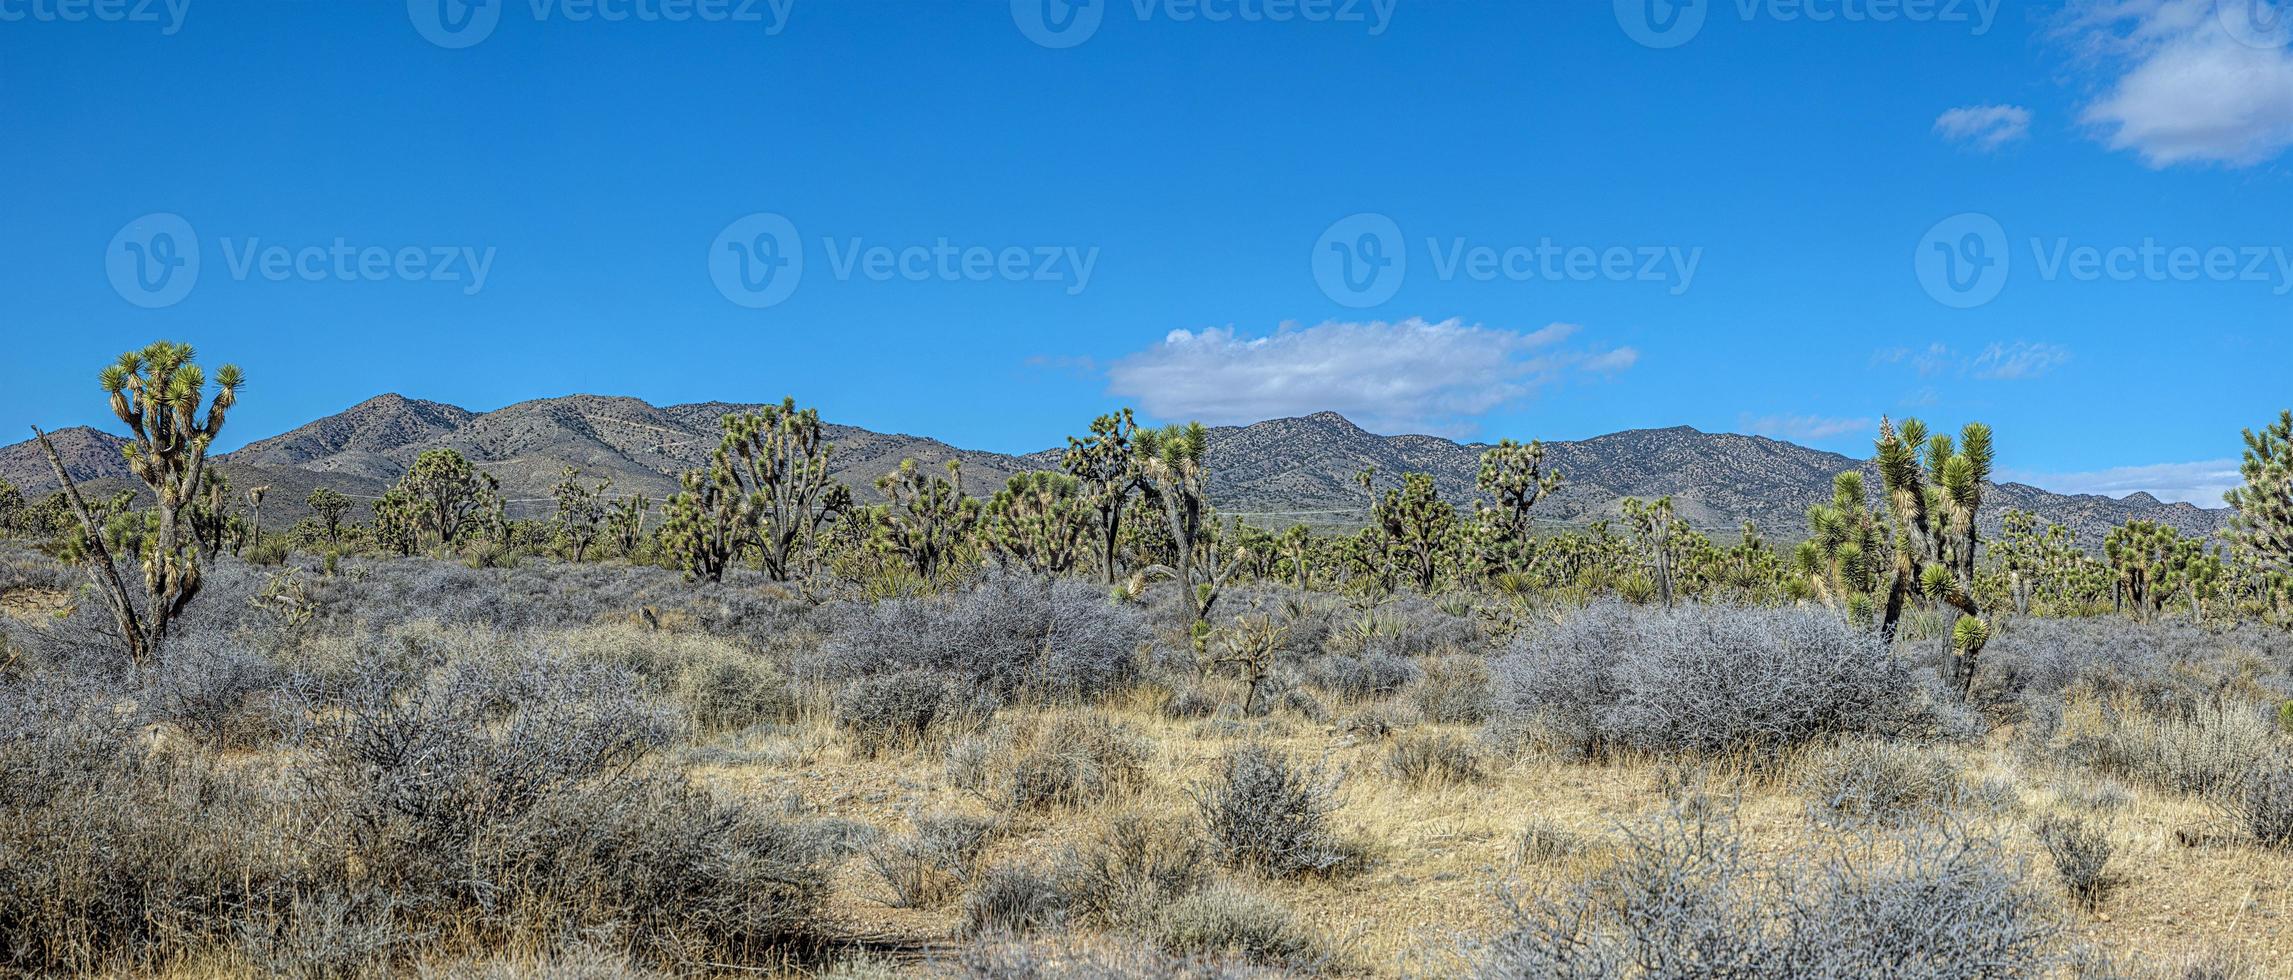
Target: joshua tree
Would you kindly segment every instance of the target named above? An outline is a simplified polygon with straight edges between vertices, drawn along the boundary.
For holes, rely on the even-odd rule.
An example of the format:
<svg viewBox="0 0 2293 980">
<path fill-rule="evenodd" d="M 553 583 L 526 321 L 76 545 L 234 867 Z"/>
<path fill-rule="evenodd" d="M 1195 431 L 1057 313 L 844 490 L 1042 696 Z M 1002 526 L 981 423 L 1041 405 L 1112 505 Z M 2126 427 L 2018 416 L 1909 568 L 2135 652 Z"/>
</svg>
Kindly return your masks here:
<svg viewBox="0 0 2293 980">
<path fill-rule="evenodd" d="M 577 563 L 582 561 L 588 548 L 599 536 L 605 515 L 602 500 L 610 491 L 613 482 L 609 478 L 593 486 L 582 483 L 575 468 L 568 466 L 562 470 L 560 482 L 553 487 L 552 496 L 556 505 L 555 525 L 558 536 L 572 548 L 572 560 Z"/>
<path fill-rule="evenodd" d="M 1974 586 L 1978 539 L 1977 516 L 1991 468 L 1993 454 L 1990 428 L 1980 423 L 1966 424 L 1956 445 L 1946 433 L 1930 435 L 1919 420 L 1907 418 L 1899 429 L 1883 417 L 1876 460 L 1893 517 L 1895 570 L 1882 621 L 1882 636 L 1891 642 L 1906 602 L 1916 594 L 1959 611 L 1960 617 L 1949 632 L 1951 681 L 1964 693 L 1970 690 L 1980 654 L 1989 637 Z"/>
<path fill-rule="evenodd" d="M 139 548 L 144 576 L 144 600 L 140 605 L 127 589 L 114 562 L 113 548 L 45 432 L 33 430 L 82 526 L 80 542 L 92 581 L 110 606 L 130 659 L 140 667 L 163 654 L 171 623 L 200 591 L 202 555 L 181 521 L 184 509 L 197 499 L 205 476 L 206 456 L 245 378 L 236 365 L 226 365 L 216 373 L 217 390 L 200 413 L 208 382 L 191 346 L 162 341 L 124 355 L 98 378 L 115 415 L 131 429 L 131 439 L 122 449 L 131 471 L 155 495 L 156 523 Z"/>
<path fill-rule="evenodd" d="M 2282 574 L 2293 575 L 2293 410 L 2288 410 L 2274 424 L 2259 431 L 2244 431 L 2246 445 L 2240 470 L 2245 484 L 2226 493 L 2225 500 L 2236 512 L 2230 536 L 2232 541 L 2264 567 Z"/>
<path fill-rule="evenodd" d="M 788 581 L 828 520 L 851 509 L 850 491 L 829 479 L 829 458 L 835 447 L 826 441 L 816 409 L 797 410 L 792 397 L 758 412 L 724 417 L 722 439 L 707 469 L 688 472 L 680 478 L 684 490 L 667 501 L 662 544 L 680 557 L 689 574 L 720 581 L 725 565 L 743 548 L 754 548 L 767 574 L 776 581 Z"/>
<path fill-rule="evenodd" d="M 1379 529 L 1388 552 L 1387 560 L 1396 564 L 1421 593 L 1431 593 L 1440 570 L 1454 549 L 1460 529 L 1454 508 L 1440 499 L 1431 474 L 1407 473 L 1400 488 L 1388 490 L 1372 509 L 1372 521 Z"/>
<path fill-rule="evenodd" d="M 372 506 L 375 534 L 381 544 L 401 555 L 412 555 L 419 547 L 420 505 L 410 488 L 402 482 L 388 489 Z"/>
<path fill-rule="evenodd" d="M 218 470 L 207 474 L 200 492 L 184 510 L 184 520 L 189 527 L 194 540 L 210 554 L 224 551 L 231 526 L 231 488 L 226 474 Z"/>
<path fill-rule="evenodd" d="M 1677 516 L 1671 498 L 1667 496 L 1651 503 L 1627 497 L 1622 504 L 1634 547 L 1653 579 L 1660 599 L 1668 609 L 1673 605 L 1676 573 L 1682 541 L 1696 536 Z"/>
<path fill-rule="evenodd" d="M 1137 431 L 1131 408 L 1094 419 L 1087 439 L 1070 438 L 1061 462 L 1064 469 L 1079 482 L 1078 494 L 1086 503 L 1094 520 L 1105 578 L 1110 585 L 1116 581 L 1122 518 L 1131 496 L 1140 488 L 1142 479 L 1133 444 Z"/>
<path fill-rule="evenodd" d="M 1074 567 L 1080 556 L 1083 535 L 1091 529 L 1094 516 L 1090 502 L 1080 494 L 1080 481 L 1074 477 L 1053 471 L 1030 471 L 1013 475 L 987 505 L 980 537 L 998 555 L 1038 573 L 1063 573 Z"/>
<path fill-rule="evenodd" d="M 339 545 L 344 519 L 352 505 L 352 499 L 336 490 L 322 486 L 313 489 L 306 498 L 306 504 L 318 518 L 330 545 Z"/>
<path fill-rule="evenodd" d="M 246 492 L 249 503 L 252 523 L 249 533 L 249 541 L 259 544 L 261 540 L 261 506 L 271 488 L 267 484 L 248 488 Z"/>
<path fill-rule="evenodd" d="M 1539 440 L 1524 445 L 1505 439 L 1483 454 L 1476 484 L 1477 488 L 1494 499 L 1495 504 L 1483 513 L 1483 520 L 1497 530 L 1500 540 L 1510 544 L 1527 541 L 1530 529 L 1529 509 L 1561 486 L 1563 479 L 1560 472 L 1545 472 L 1546 451 Z"/>
<path fill-rule="evenodd" d="M 4 478 L 0 478 L 0 533 L 9 533 L 17 530 L 22 527 L 25 508 L 21 493 L 16 486 Z"/>
<path fill-rule="evenodd" d="M 451 547 L 467 533 L 491 522 L 499 508 L 498 480 L 476 468 L 454 449 L 443 448 L 421 452 L 414 465 L 393 488 L 403 493 L 391 503 L 405 509 L 395 517 L 410 518 L 415 531 L 433 535 L 440 545 Z"/>
<path fill-rule="evenodd" d="M 2224 573 L 2221 558 L 2208 552 L 2201 539 L 2185 537 L 2173 526 L 2137 519 L 2110 531 L 2105 541 L 2105 555 L 2114 574 L 2116 589 L 2127 612 L 2136 619 L 2145 619 L 2163 609 L 2170 596 L 2179 595 L 2189 604 L 2193 615 L 2202 623 L 2204 599 L 2212 593 Z"/>
<path fill-rule="evenodd" d="M 605 519 L 607 534 L 624 557 L 635 554 L 641 541 L 645 518 L 651 506 L 651 500 L 641 492 L 612 501 Z"/>
<path fill-rule="evenodd" d="M 921 471 L 913 459 L 904 459 L 898 469 L 878 479 L 877 486 L 889 502 L 878 510 L 879 546 L 905 557 L 918 574 L 929 581 L 950 563 L 982 516 L 979 502 L 964 493 L 959 459 L 946 462 L 947 478 L 934 477 Z"/>
<path fill-rule="evenodd" d="M 1208 434 L 1199 422 L 1139 432 L 1135 439 L 1139 466 L 1154 500 L 1162 506 L 1174 546 L 1176 567 L 1149 569 L 1170 574 L 1187 593 L 1197 624 L 1205 624 L 1225 582 L 1243 562 L 1241 554 L 1221 556 L 1210 539 L 1213 528 L 1207 496 L 1207 470 L 1204 462 Z"/>
<path fill-rule="evenodd" d="M 1885 536 L 1879 515 L 1868 505 L 1862 474 L 1857 471 L 1845 471 L 1834 476 L 1832 502 L 1811 507 L 1808 513 L 1810 536 L 1794 553 L 1794 564 L 1822 602 L 1867 625 L 1872 596 L 1877 592 L 1887 558 Z"/>
<path fill-rule="evenodd" d="M 720 447 L 708 469 L 689 471 L 680 476 L 681 491 L 668 499 L 660 534 L 662 546 L 689 578 L 719 582 L 744 543 L 750 539 L 746 499 L 728 454 Z"/>
<path fill-rule="evenodd" d="M 1214 654 L 1207 652 L 1208 643 L 1199 643 L 1202 671 L 1204 675 L 1221 667 L 1234 667 L 1241 673 L 1246 684 L 1242 712 L 1246 718 L 1257 714 L 1258 699 L 1275 666 L 1277 657 L 1291 626 L 1276 624 L 1270 615 L 1238 616 L 1230 627 L 1216 631 L 1221 651 Z"/>
</svg>

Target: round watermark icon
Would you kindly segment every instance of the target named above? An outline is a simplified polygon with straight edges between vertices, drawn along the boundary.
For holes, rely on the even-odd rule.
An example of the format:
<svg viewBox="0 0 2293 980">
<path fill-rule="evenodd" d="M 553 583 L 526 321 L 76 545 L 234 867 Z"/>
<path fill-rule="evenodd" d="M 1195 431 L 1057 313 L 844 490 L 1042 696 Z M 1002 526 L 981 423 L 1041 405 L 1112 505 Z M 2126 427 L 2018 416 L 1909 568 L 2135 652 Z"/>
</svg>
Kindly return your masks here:
<svg viewBox="0 0 2293 980">
<path fill-rule="evenodd" d="M 459 49 L 471 47 L 486 40 L 499 24 L 502 14 L 502 5 L 508 0 L 407 0 L 408 14 L 415 28 L 425 39 L 442 48 Z"/>
<path fill-rule="evenodd" d="M 2293 0 L 2216 0 L 2215 15 L 2228 35 L 2240 43 L 2259 49 L 2282 49 L 2293 43 Z"/>
<path fill-rule="evenodd" d="M 1373 307 L 1386 303 L 1399 291 L 1405 277 L 1407 262 L 1406 247 L 1399 225 L 1391 218 L 1379 213 L 1359 213 L 1340 219 L 1325 230 L 1314 245 L 1311 261 L 1314 278 L 1324 294 L 1339 305 L 1357 309 Z"/>
<path fill-rule="evenodd" d="M 1639 44 L 1652 49 L 1667 49 L 1679 47 L 1694 39 L 1702 30 L 1709 15 L 1708 0 L 1613 0 L 1616 18 L 1626 34 Z"/>
<path fill-rule="evenodd" d="M 196 285 L 201 266 L 200 244 L 189 221 L 174 213 L 151 213 L 128 222 L 112 238 L 105 252 L 105 268 L 112 288 L 129 303 L 147 309 L 170 307 L 182 301 Z"/>
<path fill-rule="evenodd" d="M 1969 309 L 1989 303 L 1999 295 L 2007 283 L 2011 269 L 2011 255 L 2006 233 L 1999 221 L 1984 213 L 1969 212 L 1951 216 L 1933 226 L 1919 242 L 1913 261 L 1920 284 L 1936 302 L 1954 309 Z"/>
<path fill-rule="evenodd" d="M 801 240 L 793 223 L 781 214 L 760 212 L 742 217 L 728 225 L 712 240 L 707 261 L 711 278 L 724 298 L 740 306 L 753 309 L 769 308 L 786 300 L 799 285 L 805 268 Z"/>
<path fill-rule="evenodd" d="M 1011 0 L 1011 13 L 1016 25 L 1029 40 L 1044 48 L 1055 49 L 1072 48 L 1089 40 L 1098 30 L 1104 19 L 1107 0 Z"/>
</svg>

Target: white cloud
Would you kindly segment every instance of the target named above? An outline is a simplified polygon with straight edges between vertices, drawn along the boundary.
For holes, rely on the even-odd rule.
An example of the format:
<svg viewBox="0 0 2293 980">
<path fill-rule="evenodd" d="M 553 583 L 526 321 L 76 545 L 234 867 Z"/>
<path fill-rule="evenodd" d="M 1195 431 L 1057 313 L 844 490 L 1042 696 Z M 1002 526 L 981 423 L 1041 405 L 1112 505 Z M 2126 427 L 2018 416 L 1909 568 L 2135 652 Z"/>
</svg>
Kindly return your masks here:
<svg viewBox="0 0 2293 980">
<path fill-rule="evenodd" d="M 2101 130 L 2112 149 L 2136 151 L 2152 168 L 2184 163 L 2259 164 L 2293 145 L 2293 43 L 2293 0 L 2088 0 L 2072 8 L 2065 29 L 2092 62 L 2110 75 L 2103 94 L 2085 108 L 2081 120 Z"/>
<path fill-rule="evenodd" d="M 1374 431 L 1464 435 L 1472 432 L 1472 418 L 1527 397 L 1570 370 L 1612 373 L 1631 367 L 1639 355 L 1630 347 L 1594 354 L 1557 349 L 1580 328 L 1559 323 L 1526 333 L 1465 324 L 1455 319 L 1434 323 L 1414 318 L 1396 323 L 1328 323 L 1301 329 L 1288 325 L 1269 336 L 1245 338 L 1230 328 L 1171 331 L 1159 345 L 1121 357 L 1108 366 L 1109 393 L 1134 400 L 1146 414 L 1165 419 L 1196 419 L 1213 424 L 1240 424 L 1334 410 Z"/>
<path fill-rule="evenodd" d="M 2221 507 L 2223 493 L 2242 483 L 2237 459 L 2142 465 L 2072 473 L 2045 473 L 2000 469 L 1998 480 L 2017 482 L 2064 494 L 2095 494 L 2117 498 L 2144 491 L 2161 500 L 2187 502 L 2203 507 Z"/>
<path fill-rule="evenodd" d="M 1909 365 L 1922 379 L 1945 375 L 1971 376 L 1981 380 L 2003 381 L 2036 379 L 2071 359 L 2071 350 L 2057 344 L 2017 341 L 2006 344 L 1992 342 L 1980 353 L 1970 357 L 1944 344 L 1934 343 L 1922 349 L 1899 347 L 1876 350 L 1870 359 L 1873 365 Z"/>
<path fill-rule="evenodd" d="M 1978 105 L 1949 109 L 1934 122 L 1934 131 L 1952 142 L 1986 151 L 1996 150 L 2008 143 L 2027 137 L 2032 116 L 2027 108 L 2009 105 Z"/>
<path fill-rule="evenodd" d="M 1754 417 L 1747 415 L 1739 417 L 1739 426 L 1752 434 L 1803 442 L 1823 440 L 1854 433 L 1876 434 L 1878 422 L 1869 418 L 1836 418 L 1791 414 Z"/>
<path fill-rule="evenodd" d="M 2070 351 L 2058 345 L 2017 341 L 2010 345 L 1991 344 L 1972 361 L 1970 368 L 1975 377 L 1987 380 L 2020 380 L 2040 377 L 2070 359 Z"/>
</svg>

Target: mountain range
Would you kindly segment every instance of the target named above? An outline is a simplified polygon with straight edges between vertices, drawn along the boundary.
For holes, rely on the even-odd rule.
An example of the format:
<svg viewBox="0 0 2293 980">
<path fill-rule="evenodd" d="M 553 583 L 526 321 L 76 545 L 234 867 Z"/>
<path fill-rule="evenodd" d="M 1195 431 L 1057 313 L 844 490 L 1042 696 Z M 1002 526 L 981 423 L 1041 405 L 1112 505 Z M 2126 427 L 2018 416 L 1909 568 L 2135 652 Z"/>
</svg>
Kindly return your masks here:
<svg viewBox="0 0 2293 980">
<path fill-rule="evenodd" d="M 707 464 L 723 416 L 759 406 L 717 402 L 656 407 L 636 398 L 578 395 L 521 402 L 488 413 L 388 394 L 215 458 L 235 487 L 270 486 L 265 523 L 297 517 L 310 488 L 323 485 L 362 499 L 378 496 L 425 450 L 451 447 L 500 480 L 513 516 L 546 516 L 550 489 L 569 465 L 590 480 L 612 479 L 615 493 L 643 492 L 657 501 L 676 489 L 676 473 Z M 1786 541 L 1803 535 L 1807 507 L 1829 500 L 1833 474 L 1869 463 L 1773 439 L 1675 427 L 1624 431 L 1577 441 L 1546 442 L 1548 465 L 1565 475 L 1565 485 L 1536 511 L 1544 523 L 1577 525 L 1617 513 L 1623 498 L 1672 496 L 1681 516 L 1707 533 L 1732 535 L 1744 519 Z M 1366 500 L 1355 474 L 1374 466 L 1381 488 L 1408 472 L 1430 472 L 1444 498 L 1461 505 L 1471 499 L 1483 445 L 1421 435 L 1377 436 L 1332 412 L 1210 429 L 1211 494 L 1219 508 L 1263 526 L 1350 526 L 1363 522 Z M 881 499 L 872 482 L 907 457 L 932 466 L 960 458 L 967 491 L 985 496 L 1018 471 L 1058 467 L 1058 448 L 1022 455 L 966 450 L 929 438 L 826 424 L 835 447 L 831 472 L 864 502 Z M 1994 485 L 1983 507 L 1992 528 L 2006 509 L 2023 509 L 2070 528 L 2089 546 L 2127 519 L 2152 519 L 2198 535 L 2222 530 L 2229 512 L 2135 494 L 2124 498 L 2055 494 L 2019 483 Z M 102 488 L 129 480 L 117 436 L 79 426 L 50 434 L 74 479 Z M 33 442 L 0 447 L 0 476 L 31 494 L 56 486 L 48 462 Z"/>
</svg>

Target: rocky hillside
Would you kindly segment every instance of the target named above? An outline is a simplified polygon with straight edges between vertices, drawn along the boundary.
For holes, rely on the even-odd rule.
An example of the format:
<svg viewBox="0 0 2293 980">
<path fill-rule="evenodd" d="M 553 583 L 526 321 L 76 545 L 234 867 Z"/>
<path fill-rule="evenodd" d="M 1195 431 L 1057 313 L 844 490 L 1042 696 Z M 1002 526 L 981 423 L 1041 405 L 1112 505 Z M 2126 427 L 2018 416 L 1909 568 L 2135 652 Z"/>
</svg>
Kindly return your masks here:
<svg viewBox="0 0 2293 980">
<path fill-rule="evenodd" d="M 387 394 L 218 459 L 237 486 L 269 485 L 282 518 L 288 518 L 312 486 L 326 485 L 363 498 L 377 495 L 427 449 L 452 447 L 501 480 L 514 515 L 546 515 L 548 490 L 569 464 L 591 479 L 612 478 L 618 492 L 643 492 L 659 498 L 675 490 L 675 473 L 706 464 L 724 414 L 754 410 L 753 404 L 706 403 L 657 407 L 633 398 L 580 395 L 529 401 L 484 413 Z M 1550 463 L 1567 477 L 1565 487 L 1538 512 L 1550 524 L 1578 524 L 1616 513 L 1622 498 L 1673 496 L 1683 518 L 1708 531 L 1730 534 L 1746 518 L 1777 538 L 1798 535 L 1808 506 L 1828 499 L 1832 474 L 1867 463 L 1767 438 L 1676 428 L 1619 432 L 1580 441 L 1548 443 Z M 1271 527 L 1297 522 L 1334 527 L 1360 522 L 1366 502 L 1354 475 L 1375 467 L 1382 488 L 1410 471 L 1431 472 L 1446 499 L 1469 501 L 1483 446 L 1418 435 L 1378 436 L 1331 412 L 1211 430 L 1212 493 L 1221 507 Z M 984 496 L 1020 470 L 1057 466 L 1056 449 L 1020 456 L 963 450 L 932 439 L 831 425 L 836 475 L 864 500 L 878 499 L 872 481 L 908 457 L 930 465 L 961 458 L 968 490 Z M 2227 513 L 2135 495 L 2124 499 L 2058 495 L 2016 483 L 1996 487 L 1985 510 L 1993 517 L 2009 508 L 2027 509 L 2074 528 L 2090 544 L 2115 525 L 2134 518 L 2159 520 L 2198 534 L 2219 530 Z M 77 427 L 52 434 L 74 477 L 101 483 L 126 477 L 115 436 Z M 31 493 L 53 489 L 48 463 L 30 442 L 0 448 L 0 475 Z"/>
</svg>

